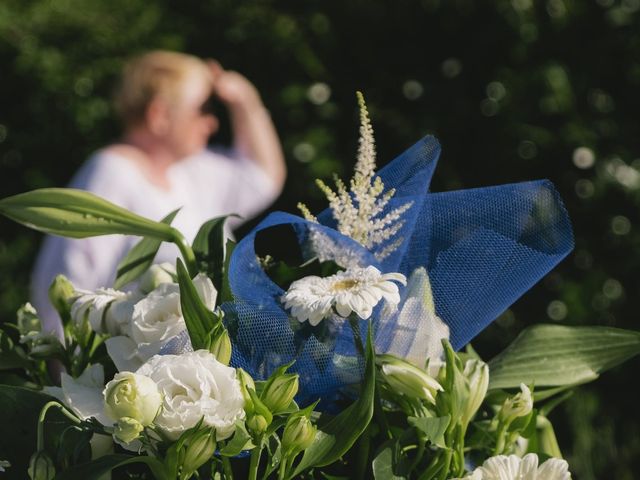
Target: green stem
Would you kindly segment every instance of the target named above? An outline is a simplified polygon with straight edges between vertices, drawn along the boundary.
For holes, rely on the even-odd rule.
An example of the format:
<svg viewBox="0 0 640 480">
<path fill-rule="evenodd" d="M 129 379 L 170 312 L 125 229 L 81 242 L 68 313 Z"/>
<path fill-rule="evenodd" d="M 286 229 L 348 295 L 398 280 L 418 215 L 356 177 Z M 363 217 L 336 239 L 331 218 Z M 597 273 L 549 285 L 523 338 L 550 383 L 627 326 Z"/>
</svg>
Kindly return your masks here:
<svg viewBox="0 0 640 480">
<path fill-rule="evenodd" d="M 440 470 L 442 466 L 440 462 L 441 452 L 438 452 L 432 459 L 427 468 L 423 473 L 423 474 L 418 477 L 418 480 L 431 480 Z"/>
<path fill-rule="evenodd" d="M 260 440 L 257 447 L 252 450 L 250 458 L 250 463 L 248 475 L 248 480 L 257 480 L 257 475 L 260 458 L 262 449 L 261 446 L 262 442 Z"/>
<path fill-rule="evenodd" d="M 426 445 L 426 441 L 423 435 L 418 434 L 418 446 L 415 457 L 409 468 L 410 472 L 414 470 L 419 464 L 423 457 Z"/>
<path fill-rule="evenodd" d="M 452 451 L 451 449 L 447 449 L 444 454 L 444 462 L 439 473 L 438 480 L 446 480 L 448 476 L 451 462 L 452 458 Z"/>
<path fill-rule="evenodd" d="M 458 459 L 458 468 L 456 476 L 461 477 L 464 473 L 465 469 L 464 454 L 464 442 L 466 430 L 463 426 L 459 426 L 457 432 L 457 443 L 456 448 Z"/>
<path fill-rule="evenodd" d="M 191 276 L 195 276 L 197 273 L 197 265 L 195 255 L 192 248 L 186 240 L 184 236 L 175 228 L 171 228 L 173 237 L 172 239 L 173 243 L 177 245 L 185 262 L 187 269 Z"/>
<path fill-rule="evenodd" d="M 505 440 L 506 426 L 501 423 L 497 430 L 496 441 L 496 445 L 493 452 L 493 456 L 499 455 L 504 451 L 505 445 Z"/>
<path fill-rule="evenodd" d="M 49 409 L 54 406 L 60 409 L 63 414 L 72 421 L 77 424 L 82 424 L 81 420 L 79 419 L 65 408 L 64 406 L 59 403 L 55 401 L 51 401 L 46 403 L 41 410 L 38 421 L 37 432 L 37 451 L 40 451 L 44 449 L 44 423 L 46 415 Z"/>
<path fill-rule="evenodd" d="M 225 479 L 226 480 L 233 480 L 233 470 L 232 470 L 230 461 L 227 457 L 223 456 L 221 456 L 221 460 L 223 468 Z"/>
<path fill-rule="evenodd" d="M 288 458 L 286 457 L 281 460 L 279 467 L 278 474 L 278 480 L 284 480 L 286 477 Z"/>
</svg>

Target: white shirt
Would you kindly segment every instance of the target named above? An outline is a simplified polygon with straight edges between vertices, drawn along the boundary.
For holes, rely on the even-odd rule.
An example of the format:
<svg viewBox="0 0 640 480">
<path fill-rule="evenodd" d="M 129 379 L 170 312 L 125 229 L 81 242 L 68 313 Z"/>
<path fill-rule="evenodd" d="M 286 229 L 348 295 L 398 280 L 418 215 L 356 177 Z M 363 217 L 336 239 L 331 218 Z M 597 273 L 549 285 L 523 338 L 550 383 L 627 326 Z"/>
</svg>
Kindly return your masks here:
<svg viewBox="0 0 640 480">
<path fill-rule="evenodd" d="M 243 219 L 230 218 L 227 223 L 227 235 L 231 237 L 231 229 L 265 209 L 277 198 L 279 191 L 273 181 L 258 165 L 244 158 L 230 158 L 214 151 L 207 151 L 173 165 L 168 172 L 169 189 L 165 190 L 151 183 L 133 161 L 111 152 L 99 151 L 87 160 L 71 181 L 70 187 L 86 190 L 150 219 L 159 220 L 175 209 L 182 207 L 172 223 L 191 243 L 202 223 L 214 217 L 234 212 Z M 32 301 L 39 314 L 46 332 L 55 331 L 60 337 L 62 333 L 59 317 L 48 300 L 48 289 L 56 274 L 63 274 L 78 288 L 90 290 L 110 286 L 114 283 L 117 264 L 140 238 L 121 235 L 107 235 L 83 239 L 72 239 L 55 236 L 46 236 L 35 264 L 32 282 Z M 174 262 L 180 253 L 173 244 L 163 243 L 154 262 Z"/>
</svg>

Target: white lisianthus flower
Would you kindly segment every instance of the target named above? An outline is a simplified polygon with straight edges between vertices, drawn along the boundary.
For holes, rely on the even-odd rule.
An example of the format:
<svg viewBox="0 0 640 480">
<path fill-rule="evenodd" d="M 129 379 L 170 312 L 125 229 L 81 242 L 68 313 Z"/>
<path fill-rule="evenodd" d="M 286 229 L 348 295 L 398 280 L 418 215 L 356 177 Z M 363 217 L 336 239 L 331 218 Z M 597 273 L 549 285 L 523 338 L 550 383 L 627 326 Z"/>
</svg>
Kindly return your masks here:
<svg viewBox="0 0 640 480">
<path fill-rule="evenodd" d="M 74 323 L 80 327 L 87 317 L 91 328 L 95 333 L 115 335 L 120 335 L 124 327 L 130 321 L 133 311 L 133 307 L 140 297 L 134 293 L 128 293 L 108 288 L 99 288 L 94 291 L 76 290 L 77 296 L 71 308 L 71 316 Z"/>
<path fill-rule="evenodd" d="M 187 329 L 181 310 L 179 285 L 175 283 L 163 283 L 134 305 L 131 318 L 127 325 L 123 327 L 122 335 L 110 338 L 106 342 L 107 350 L 119 371 L 135 371 L 146 361 L 160 352 L 161 348 L 171 339 Z M 193 281 L 195 287 L 204 304 L 212 311 L 215 307 L 217 293 L 210 279 L 205 274 L 198 274 Z"/>
<path fill-rule="evenodd" d="M 554 458 L 549 459 L 539 466 L 539 460 L 536 454 L 530 453 L 521 458 L 515 455 L 506 456 L 502 455 L 492 457 L 485 461 L 481 467 L 475 469 L 473 473 L 461 479 L 451 479 L 454 480 L 571 480 L 571 475 L 568 469 L 568 464 L 565 460 Z"/>
<path fill-rule="evenodd" d="M 355 267 L 327 277 L 308 276 L 293 282 L 281 299 L 286 309 L 291 309 L 291 314 L 301 322 L 307 321 L 314 326 L 329 315 L 334 307 L 338 315 L 347 318 L 352 312 L 362 319 L 368 319 L 371 315 L 374 307 L 383 299 L 390 305 L 394 306 L 401 302 L 398 287 L 393 281 L 406 285 L 406 277 L 399 273 L 390 273 L 382 274 L 377 268 L 370 266 L 365 268 Z"/>
<path fill-rule="evenodd" d="M 244 401 L 239 380 L 236 376 L 236 370 L 217 361 L 211 353 L 203 349 L 178 355 L 156 355 L 135 373 L 147 376 L 154 380 L 163 396 L 163 407 L 153 423 L 170 438 L 176 440 L 182 432 L 194 426 L 203 418 L 203 425 L 215 428 L 217 441 L 231 437 L 235 429 L 235 421 L 245 418 Z"/>
</svg>

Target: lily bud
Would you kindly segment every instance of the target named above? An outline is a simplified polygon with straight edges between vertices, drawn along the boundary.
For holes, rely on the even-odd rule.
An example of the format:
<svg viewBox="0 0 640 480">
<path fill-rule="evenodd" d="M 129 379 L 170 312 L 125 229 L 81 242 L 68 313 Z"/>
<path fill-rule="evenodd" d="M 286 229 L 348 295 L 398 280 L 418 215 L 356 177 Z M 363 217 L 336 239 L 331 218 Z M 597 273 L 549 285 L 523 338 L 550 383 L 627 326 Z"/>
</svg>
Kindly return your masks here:
<svg viewBox="0 0 640 480">
<path fill-rule="evenodd" d="M 254 381 L 250 375 L 245 371 L 241 368 L 237 368 L 236 372 L 241 388 L 241 392 L 243 396 L 245 403 L 244 409 L 248 414 L 254 411 L 253 405 L 252 398 L 248 391 L 249 388 L 255 392 L 255 385 Z"/>
<path fill-rule="evenodd" d="M 63 275 L 57 275 L 51 284 L 48 291 L 49 300 L 64 321 L 70 317 L 70 305 L 72 300 L 76 295 L 75 289 L 72 283 Z"/>
<path fill-rule="evenodd" d="M 293 400 L 298 391 L 299 385 L 299 378 L 298 374 L 282 374 L 268 381 L 262 394 L 261 398 L 266 406 L 275 414 L 285 411 Z"/>
<path fill-rule="evenodd" d="M 255 435 L 259 435 L 263 433 L 273 420 L 273 416 L 271 412 L 257 395 L 253 389 L 246 389 L 250 397 L 253 409 L 253 414 L 248 416 L 249 417 L 246 423 L 248 430 Z"/>
<path fill-rule="evenodd" d="M 247 429 L 254 434 L 257 435 L 264 433 L 269 425 L 269 423 L 265 417 L 261 415 L 252 415 L 246 422 Z"/>
<path fill-rule="evenodd" d="M 174 283 L 176 276 L 176 269 L 171 263 L 165 262 L 165 263 L 152 265 L 141 277 L 139 284 L 139 289 L 146 294 L 156 289 L 160 285 L 164 283 Z"/>
<path fill-rule="evenodd" d="M 115 427 L 113 435 L 119 440 L 127 444 L 138 438 L 140 434 L 144 429 L 144 426 L 137 420 L 130 417 L 122 417 L 119 418 Z"/>
<path fill-rule="evenodd" d="M 106 386 L 103 392 L 105 407 L 105 413 L 114 420 L 118 421 L 124 417 L 136 420 L 142 427 L 151 425 L 162 405 L 162 397 L 155 382 L 149 377 L 129 372 L 122 372 L 115 375 L 113 379 Z"/>
<path fill-rule="evenodd" d="M 223 332 L 214 339 L 209 347 L 209 351 L 215 356 L 217 361 L 225 365 L 229 365 L 231 357 L 232 351 L 232 346 L 228 332 L 225 328 Z"/>
<path fill-rule="evenodd" d="M 282 438 L 282 449 L 285 454 L 294 456 L 306 449 L 313 443 L 317 430 L 306 415 L 293 415 L 288 420 L 285 426 Z"/>
<path fill-rule="evenodd" d="M 215 429 L 206 429 L 200 431 L 195 434 L 193 439 L 189 439 L 184 453 L 183 466 L 184 477 L 187 478 L 214 455 L 216 447 Z"/>
<path fill-rule="evenodd" d="M 391 355 L 384 354 L 376 356 L 376 361 L 381 367 L 383 377 L 392 388 L 401 393 L 409 397 L 425 400 L 431 403 L 435 403 L 435 397 L 438 391 L 444 390 L 441 385 L 425 371 L 408 362 Z"/>
<path fill-rule="evenodd" d="M 21 336 L 25 336 L 32 332 L 41 332 L 41 322 L 34 307 L 29 303 L 25 303 L 17 312 L 17 320 L 16 324 L 21 335 Z"/>
<path fill-rule="evenodd" d="M 52 460 L 45 451 L 38 451 L 31 456 L 28 469 L 28 473 L 31 480 L 53 480 L 56 473 L 54 464 Z"/>
<path fill-rule="evenodd" d="M 463 425 L 467 426 L 480 407 L 486 395 L 489 382 L 489 368 L 487 364 L 479 360 L 471 359 L 466 362 L 463 373 L 467 380 L 469 388 L 469 396 L 465 407 L 462 414 L 461 420 Z"/>
<path fill-rule="evenodd" d="M 500 418 L 508 424 L 517 418 L 528 415 L 532 411 L 533 405 L 533 400 L 531 392 L 527 385 L 523 383 L 520 386 L 521 392 L 514 396 L 506 399 L 503 404 L 499 413 Z"/>
<path fill-rule="evenodd" d="M 65 351 L 59 339 L 55 335 L 32 331 L 26 335 L 21 337 L 21 343 L 29 344 L 30 348 L 29 353 L 31 357 L 42 359 L 60 355 Z"/>
</svg>

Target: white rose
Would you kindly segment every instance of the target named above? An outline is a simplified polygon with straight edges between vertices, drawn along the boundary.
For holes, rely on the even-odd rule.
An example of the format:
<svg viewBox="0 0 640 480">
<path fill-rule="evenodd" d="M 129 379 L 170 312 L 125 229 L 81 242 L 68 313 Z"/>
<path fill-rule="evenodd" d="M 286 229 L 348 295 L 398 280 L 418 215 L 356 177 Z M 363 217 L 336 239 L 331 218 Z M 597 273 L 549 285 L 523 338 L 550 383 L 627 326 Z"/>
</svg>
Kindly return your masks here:
<svg viewBox="0 0 640 480">
<path fill-rule="evenodd" d="M 168 437 L 175 440 L 186 430 L 196 425 L 202 417 L 203 424 L 215 428 L 217 441 L 231 437 L 235 428 L 235 422 L 244 418 L 244 400 L 235 369 L 218 362 L 212 354 L 204 349 L 179 355 L 156 355 L 135 373 L 147 376 L 154 380 L 164 398 L 162 408 L 154 422 Z"/>
<path fill-rule="evenodd" d="M 185 330 L 186 326 L 181 310 L 179 285 L 175 283 L 163 283 L 134 305 L 130 322 L 123 329 L 122 335 L 111 338 L 106 341 L 108 352 L 119 371 L 135 371 L 146 361 L 160 352 L 161 348 L 171 339 Z M 193 281 L 196 289 L 203 302 L 210 310 L 214 310 L 217 293 L 210 279 L 205 274 L 198 274 Z"/>
</svg>

